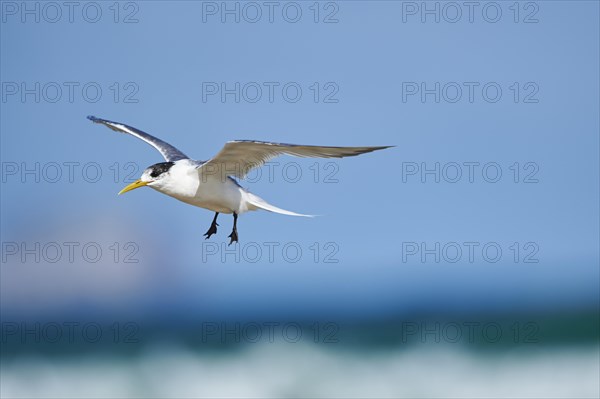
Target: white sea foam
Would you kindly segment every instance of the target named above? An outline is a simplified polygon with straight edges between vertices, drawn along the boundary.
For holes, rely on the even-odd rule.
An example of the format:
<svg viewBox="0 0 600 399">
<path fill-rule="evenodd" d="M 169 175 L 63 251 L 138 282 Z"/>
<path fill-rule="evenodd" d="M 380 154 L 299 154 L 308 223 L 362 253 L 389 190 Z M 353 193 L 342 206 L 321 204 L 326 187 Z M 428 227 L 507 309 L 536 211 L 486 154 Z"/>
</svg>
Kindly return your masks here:
<svg viewBox="0 0 600 399">
<path fill-rule="evenodd" d="M 355 350 L 306 344 L 281 344 L 250 344 L 244 349 L 229 352 L 193 351 L 175 346 L 157 346 L 133 357 L 104 355 L 52 358 L 30 357 L 3 361 L 0 394 L 3 398 L 74 397 L 359 397 L 540 397 L 551 398 L 574 397 L 599 397 L 600 348 L 596 346 L 557 348 L 538 348 L 524 352 L 515 349 L 484 354 L 448 346 L 422 346 L 404 349 Z"/>
</svg>

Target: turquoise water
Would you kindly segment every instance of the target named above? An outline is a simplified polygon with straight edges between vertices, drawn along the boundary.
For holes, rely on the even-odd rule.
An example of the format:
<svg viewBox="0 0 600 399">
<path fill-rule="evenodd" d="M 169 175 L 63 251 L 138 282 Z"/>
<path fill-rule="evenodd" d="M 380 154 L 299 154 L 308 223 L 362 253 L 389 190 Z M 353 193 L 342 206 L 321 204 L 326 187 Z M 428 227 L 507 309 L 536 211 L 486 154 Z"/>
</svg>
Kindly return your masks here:
<svg viewBox="0 0 600 399">
<path fill-rule="evenodd" d="M 2 398 L 75 397 L 369 397 L 551 397 L 599 397 L 600 347 L 595 345 L 515 348 L 484 353 L 468 349 L 461 345 L 443 344 L 427 344 L 369 350 L 303 342 L 295 343 L 282 342 L 250 344 L 226 351 L 196 350 L 180 345 L 164 342 L 150 345 L 135 354 L 125 355 L 97 352 L 85 355 L 49 356 L 31 354 L 3 360 L 2 366 L 1 393 Z"/>
</svg>

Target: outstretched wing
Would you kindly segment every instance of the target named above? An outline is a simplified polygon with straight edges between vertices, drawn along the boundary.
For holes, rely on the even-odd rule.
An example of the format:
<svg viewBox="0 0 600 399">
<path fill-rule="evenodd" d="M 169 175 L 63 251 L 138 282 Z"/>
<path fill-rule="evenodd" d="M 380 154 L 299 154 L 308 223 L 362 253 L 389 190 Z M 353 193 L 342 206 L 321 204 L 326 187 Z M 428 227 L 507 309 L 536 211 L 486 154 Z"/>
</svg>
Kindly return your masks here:
<svg viewBox="0 0 600 399">
<path fill-rule="evenodd" d="M 132 135 L 146 142 L 159 151 L 166 161 L 172 162 L 183 159 L 188 159 L 189 157 L 171 145 L 153 136 L 135 128 L 121 123 L 115 122 L 94 117 L 95 116 L 88 116 L 87 118 L 93 122 L 102 124 L 108 127 L 112 130 Z"/>
<path fill-rule="evenodd" d="M 242 179 L 248 174 L 251 169 L 264 165 L 267 161 L 280 155 L 288 155 L 300 157 L 339 158 L 359 155 L 365 153 L 392 147 L 393 146 L 361 147 L 335 147 L 300 145 L 244 140 L 227 142 L 221 151 L 213 158 L 202 165 L 199 169 L 202 174 L 216 174 L 222 176 L 231 176 Z"/>
</svg>

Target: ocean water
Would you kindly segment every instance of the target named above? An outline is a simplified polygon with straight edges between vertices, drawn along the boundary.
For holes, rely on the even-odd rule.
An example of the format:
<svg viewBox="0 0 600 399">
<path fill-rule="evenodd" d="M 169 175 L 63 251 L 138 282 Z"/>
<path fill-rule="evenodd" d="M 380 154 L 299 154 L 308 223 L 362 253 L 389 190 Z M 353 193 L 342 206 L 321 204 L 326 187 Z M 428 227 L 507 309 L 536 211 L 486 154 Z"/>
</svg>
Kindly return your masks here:
<svg viewBox="0 0 600 399">
<path fill-rule="evenodd" d="M 1 366 L 1 398 L 50 398 L 149 397 L 153 398 L 232 397 L 431 397 L 439 398 L 474 397 L 564 398 L 568 397 L 595 398 L 600 397 L 600 346 L 593 344 L 541 347 L 513 347 L 500 350 L 473 350 L 462 345 L 442 344 L 427 344 L 402 347 L 361 348 L 300 342 L 296 343 L 283 342 L 248 344 L 225 350 L 195 350 L 185 346 L 165 342 L 149 345 L 139 352 L 129 354 L 96 352 L 72 355 L 48 355 L 32 354 L 3 358 Z"/>
</svg>

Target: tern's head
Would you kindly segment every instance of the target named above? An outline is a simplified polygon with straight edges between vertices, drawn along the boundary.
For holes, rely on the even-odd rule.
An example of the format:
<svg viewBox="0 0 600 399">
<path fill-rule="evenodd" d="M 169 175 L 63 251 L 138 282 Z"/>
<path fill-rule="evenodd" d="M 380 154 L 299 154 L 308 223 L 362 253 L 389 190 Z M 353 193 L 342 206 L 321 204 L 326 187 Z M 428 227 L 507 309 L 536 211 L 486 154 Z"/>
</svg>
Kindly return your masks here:
<svg viewBox="0 0 600 399">
<path fill-rule="evenodd" d="M 175 162 L 161 162 L 153 165 L 147 168 L 143 173 L 140 179 L 130 184 L 121 190 L 118 194 L 122 194 L 124 193 L 140 187 L 147 186 L 159 188 L 169 179 L 170 175 L 170 171 Z"/>
</svg>

